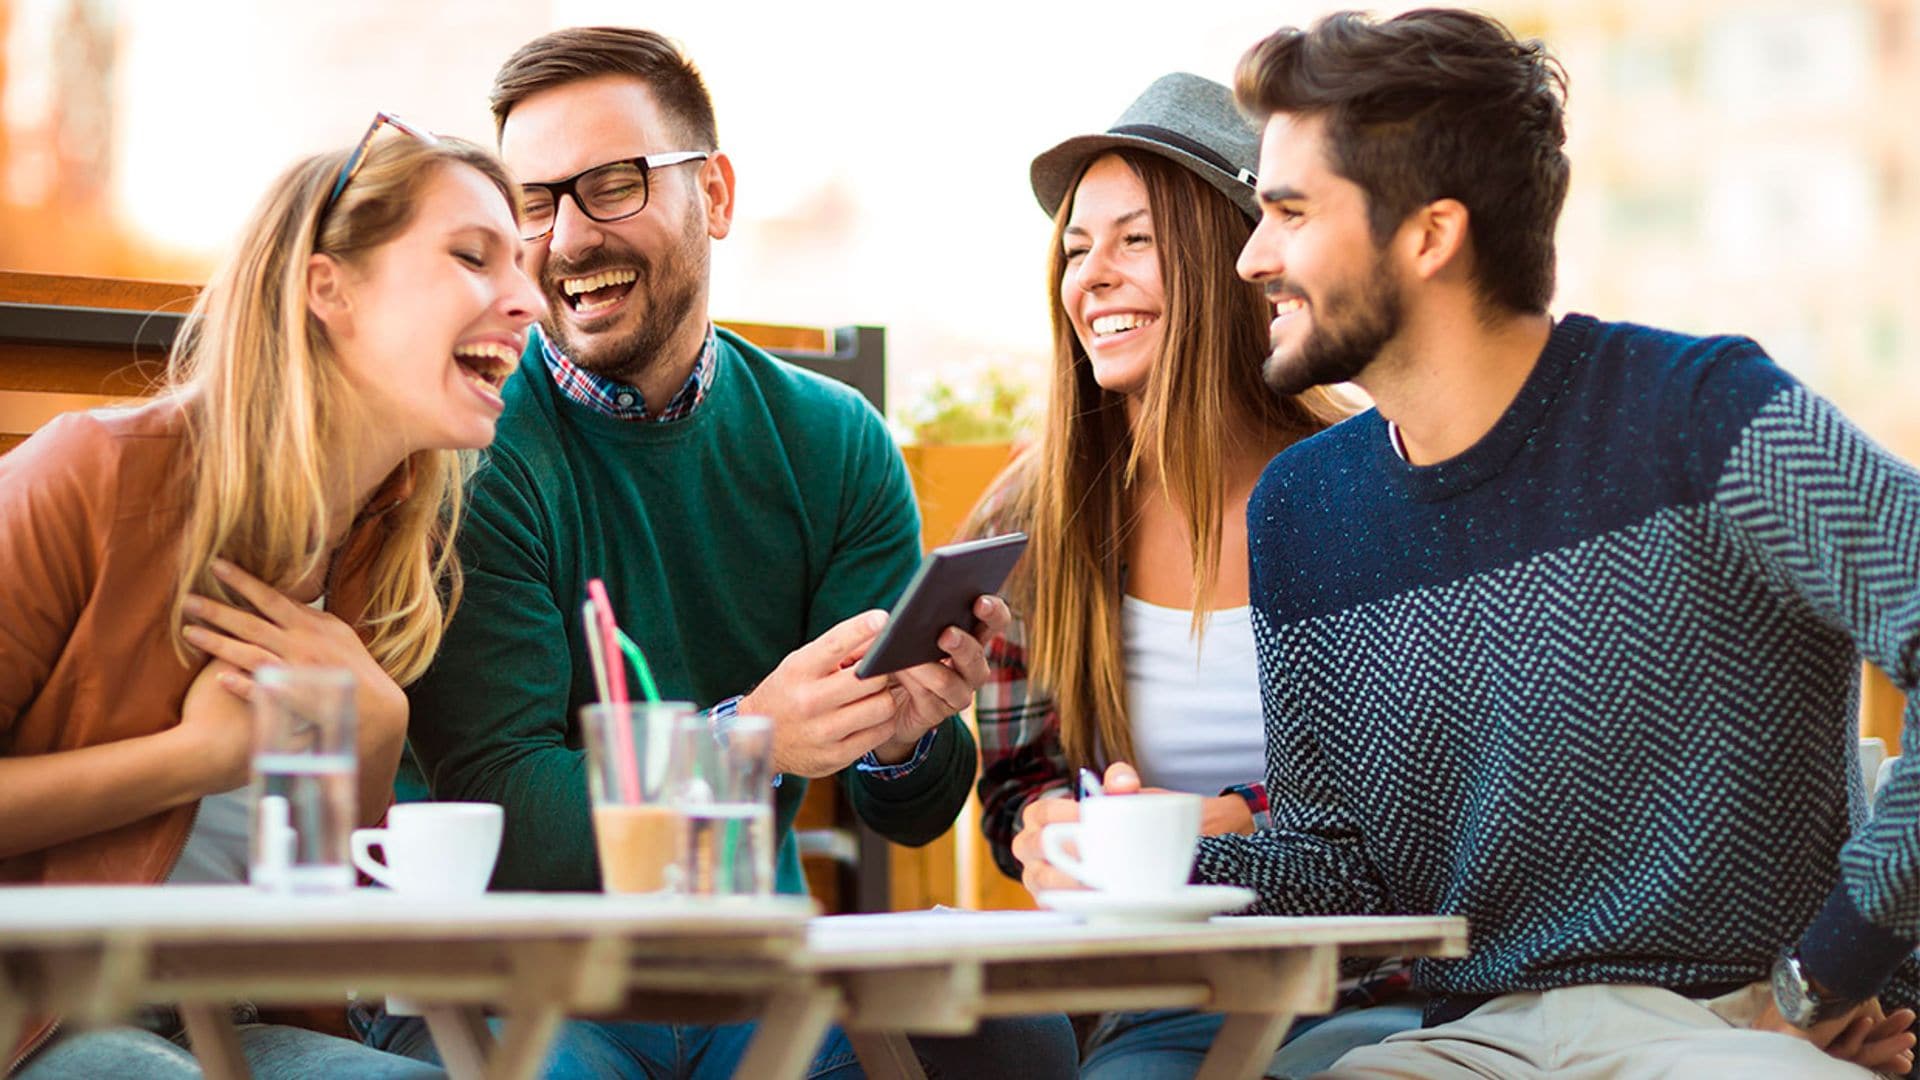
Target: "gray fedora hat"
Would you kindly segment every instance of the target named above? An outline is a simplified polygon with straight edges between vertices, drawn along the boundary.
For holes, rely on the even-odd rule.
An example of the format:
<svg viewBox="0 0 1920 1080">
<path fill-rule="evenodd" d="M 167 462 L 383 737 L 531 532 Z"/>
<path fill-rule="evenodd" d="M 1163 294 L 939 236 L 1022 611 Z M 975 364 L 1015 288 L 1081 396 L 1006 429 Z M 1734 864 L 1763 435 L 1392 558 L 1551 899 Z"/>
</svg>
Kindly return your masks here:
<svg viewBox="0 0 1920 1080">
<path fill-rule="evenodd" d="M 1150 152 L 1182 165 L 1228 196 L 1251 218 L 1259 217 L 1254 185 L 1259 153 L 1259 133 L 1236 107 L 1226 86 L 1187 72 L 1162 76 L 1148 87 L 1104 134 L 1071 137 L 1033 159 L 1030 172 L 1032 188 L 1043 210 L 1053 215 L 1088 162 L 1102 153 L 1129 147 Z"/>
</svg>

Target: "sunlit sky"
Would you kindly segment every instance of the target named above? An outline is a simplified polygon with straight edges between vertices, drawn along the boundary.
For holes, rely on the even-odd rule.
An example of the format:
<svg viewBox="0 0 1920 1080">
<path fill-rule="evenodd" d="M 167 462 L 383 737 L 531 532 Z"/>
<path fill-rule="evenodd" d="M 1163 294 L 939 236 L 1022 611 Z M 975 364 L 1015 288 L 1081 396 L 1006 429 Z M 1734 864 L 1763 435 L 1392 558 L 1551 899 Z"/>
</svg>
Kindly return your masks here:
<svg viewBox="0 0 1920 1080">
<path fill-rule="evenodd" d="M 1171 20 L 1166 5 L 1128 0 L 1101 6 L 986 0 L 960 8 L 890 2 L 635 5 L 598 0 L 411 0 L 355 0 L 287 6 L 228 0 L 123 0 L 119 196 L 130 217 L 168 245 L 215 251 L 275 173 L 298 154 L 354 140 L 376 109 L 393 110 L 434 129 L 491 141 L 484 94 L 498 63 L 521 42 L 554 26 L 610 22 L 645 25 L 678 39 L 702 67 L 716 101 L 722 145 L 734 159 L 739 177 L 737 229 L 715 248 L 714 312 L 721 317 L 817 324 L 876 323 L 888 326 L 897 387 L 930 375 L 914 356 L 1039 363 L 1047 341 L 1042 269 L 1049 230 L 1026 182 L 1030 158 L 1065 136 L 1104 129 L 1149 81 L 1182 68 L 1226 81 L 1241 50 L 1267 32 L 1318 10 L 1310 4 L 1193 3 Z"/>
</svg>

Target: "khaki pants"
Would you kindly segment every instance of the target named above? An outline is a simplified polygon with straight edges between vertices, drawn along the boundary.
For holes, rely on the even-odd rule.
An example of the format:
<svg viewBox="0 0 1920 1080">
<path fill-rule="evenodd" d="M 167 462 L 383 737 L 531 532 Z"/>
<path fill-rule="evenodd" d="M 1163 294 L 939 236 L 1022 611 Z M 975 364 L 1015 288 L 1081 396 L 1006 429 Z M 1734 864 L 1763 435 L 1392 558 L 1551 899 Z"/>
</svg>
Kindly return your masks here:
<svg viewBox="0 0 1920 1080">
<path fill-rule="evenodd" d="M 1502 995 L 1460 1020 L 1435 1027 L 1404 1032 L 1346 1054 L 1321 1076 L 1330 1080 L 1437 1080 L 1552 1077 L 1566 1080 L 1640 1080 L 1730 1077 L 1793 1080 L 1870 1080 L 1878 1074 L 1832 1058 L 1806 1042 L 1783 1035 L 1750 1031 L 1748 1025 L 1770 999 L 1767 984 L 1760 983 L 1712 1000 L 1695 1000 L 1655 987 L 1594 985 Z"/>
</svg>

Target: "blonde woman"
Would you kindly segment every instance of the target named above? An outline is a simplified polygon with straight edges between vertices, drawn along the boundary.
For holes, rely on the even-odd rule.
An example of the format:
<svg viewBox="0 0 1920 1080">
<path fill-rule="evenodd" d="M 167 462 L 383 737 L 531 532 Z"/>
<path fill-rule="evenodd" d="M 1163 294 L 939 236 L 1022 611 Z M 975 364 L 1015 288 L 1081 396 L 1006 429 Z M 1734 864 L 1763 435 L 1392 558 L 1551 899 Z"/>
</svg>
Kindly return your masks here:
<svg viewBox="0 0 1920 1080">
<path fill-rule="evenodd" d="M 408 724 L 403 686 L 427 668 L 461 589 L 451 543 L 472 452 L 491 442 L 504 382 L 542 302 L 519 268 L 514 186 L 491 154 L 463 141 L 432 139 L 382 115 L 355 150 L 311 157 L 281 176 L 253 215 L 235 253 L 202 294 L 171 359 L 166 391 L 140 407 L 64 415 L 0 461 L 0 733 L 0 884 L 235 882 L 245 876 L 247 831 L 240 791 L 247 778 L 251 673 L 266 663 L 318 664 L 351 669 L 358 681 L 361 822 L 382 815 Z M 156 1032 L 129 1028 L 63 1038 L 45 1018 L 6 1062 L 32 1079 L 70 1075 L 198 1075 L 189 1055 Z M 241 1040 L 257 1075 L 435 1075 L 418 1064 L 298 1029 L 246 1026 Z"/>
<path fill-rule="evenodd" d="M 1220 84 L 1177 73 L 1156 81 L 1107 132 L 1068 139 L 1034 160 L 1033 190 L 1056 224 L 1049 273 L 1055 360 L 1042 438 L 1011 466 L 975 513 L 969 532 L 1028 531 L 1032 544 L 1007 593 L 1017 618 L 1012 632 L 988 646 L 995 677 L 978 693 L 984 831 L 1000 867 L 1035 892 L 1080 886 L 1039 856 L 1038 834 L 1046 823 L 1073 817 L 1073 771 L 1132 762 L 1150 786 L 1202 794 L 1206 832 L 1251 831 L 1264 814 L 1265 753 L 1248 591 L 1246 504 L 1263 469 L 1275 455 L 1341 416 L 1334 402 L 1317 391 L 1297 397 L 1276 396 L 1261 381 L 1270 312 L 1259 291 L 1238 278 L 1233 264 L 1252 230 L 1258 137 Z M 1083 1077 L 1191 1076 L 1220 1026 L 1218 1015 L 1167 1011 L 1107 1014 L 1085 1040 Z M 1360 1027 L 1345 1019 L 1319 1035 L 1337 1049 L 1418 1023 L 1417 1010 L 1371 1010 Z M 1338 1056 L 1304 1042 L 1273 1062 L 1277 1076 Z"/>
</svg>

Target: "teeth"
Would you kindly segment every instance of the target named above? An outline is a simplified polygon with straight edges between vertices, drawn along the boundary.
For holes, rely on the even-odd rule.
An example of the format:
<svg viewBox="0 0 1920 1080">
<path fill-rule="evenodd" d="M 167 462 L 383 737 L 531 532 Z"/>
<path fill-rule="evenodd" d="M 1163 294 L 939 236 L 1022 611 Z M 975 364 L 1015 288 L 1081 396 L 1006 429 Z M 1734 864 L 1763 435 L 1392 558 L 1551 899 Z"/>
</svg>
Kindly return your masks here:
<svg viewBox="0 0 1920 1080">
<path fill-rule="evenodd" d="M 1128 313 L 1099 316 L 1090 323 L 1094 335 L 1104 336 L 1145 326 L 1157 321 L 1157 317 L 1138 313 Z"/>
<path fill-rule="evenodd" d="M 457 345 L 453 352 L 461 372 L 476 383 L 495 390 L 503 385 L 518 363 L 518 354 L 508 345 L 497 342 L 480 342 Z"/>
<path fill-rule="evenodd" d="M 1274 301 L 1274 308 L 1276 316 L 1288 315 L 1304 308 L 1305 304 L 1303 300 L 1296 298 L 1287 298 Z"/>
<path fill-rule="evenodd" d="M 630 269 L 607 270 L 587 277 L 565 279 L 562 283 L 563 292 L 570 297 L 615 285 L 630 283 L 638 279 L 636 272 Z"/>
<path fill-rule="evenodd" d="M 507 345 L 496 342 L 482 342 L 455 346 L 454 356 L 497 360 L 502 363 L 511 364 L 517 360 L 517 354 Z"/>
</svg>

